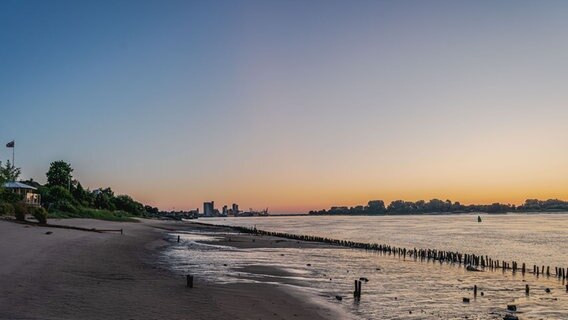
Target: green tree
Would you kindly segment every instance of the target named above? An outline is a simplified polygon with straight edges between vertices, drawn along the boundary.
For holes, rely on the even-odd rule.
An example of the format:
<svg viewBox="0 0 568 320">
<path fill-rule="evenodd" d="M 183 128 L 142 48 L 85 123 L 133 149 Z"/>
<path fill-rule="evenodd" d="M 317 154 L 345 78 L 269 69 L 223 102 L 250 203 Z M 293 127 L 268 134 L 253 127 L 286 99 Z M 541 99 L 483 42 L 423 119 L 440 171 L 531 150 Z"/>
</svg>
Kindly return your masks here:
<svg viewBox="0 0 568 320">
<path fill-rule="evenodd" d="M 60 160 L 61 161 L 56 161 L 51 163 L 48 172 L 46 173 L 48 185 L 53 186 L 60 186 L 65 188 L 69 188 L 72 180 L 72 175 L 73 170 L 70 164 L 64 161 Z"/>
<path fill-rule="evenodd" d="M 145 211 L 144 210 L 144 206 L 140 203 L 132 199 L 130 196 L 126 195 L 119 195 L 111 200 L 117 210 L 121 210 L 130 213 L 134 215 L 143 215 Z"/>
<path fill-rule="evenodd" d="M 52 187 L 45 185 L 38 188 L 38 192 L 41 196 L 42 201 L 42 205 L 46 208 L 51 209 L 58 209 L 61 207 L 73 206 L 77 204 L 70 192 L 65 187 L 59 186 L 52 186 Z"/>
<path fill-rule="evenodd" d="M 17 180 L 21 173 L 21 169 L 20 168 L 16 168 L 8 159 L 3 167 L 1 160 L 0 163 L 0 182 L 4 183 L 5 182 L 12 182 Z"/>
<path fill-rule="evenodd" d="M 54 186 L 49 188 L 49 194 L 52 199 L 56 202 L 63 201 L 74 202 L 74 199 L 72 195 L 67 189 L 67 188 L 60 186 Z"/>
<path fill-rule="evenodd" d="M 94 190 L 91 194 L 92 199 L 94 207 L 98 209 L 103 209 L 113 211 L 116 209 L 113 201 L 114 197 L 114 193 L 110 187 L 105 188 L 101 188 Z"/>
<path fill-rule="evenodd" d="M 77 182 L 77 186 L 76 187 L 72 189 L 72 194 L 74 199 L 79 203 L 84 206 L 89 206 L 90 204 L 90 196 L 88 192 L 84 190 L 80 182 Z"/>
<path fill-rule="evenodd" d="M 369 214 L 384 214 L 386 211 L 384 201 L 380 200 L 372 200 L 368 202 L 367 210 Z"/>
<path fill-rule="evenodd" d="M 159 209 L 157 207 L 153 207 L 148 205 L 145 205 L 144 208 L 145 211 L 150 214 L 155 214 L 155 215 L 159 214 Z"/>
</svg>

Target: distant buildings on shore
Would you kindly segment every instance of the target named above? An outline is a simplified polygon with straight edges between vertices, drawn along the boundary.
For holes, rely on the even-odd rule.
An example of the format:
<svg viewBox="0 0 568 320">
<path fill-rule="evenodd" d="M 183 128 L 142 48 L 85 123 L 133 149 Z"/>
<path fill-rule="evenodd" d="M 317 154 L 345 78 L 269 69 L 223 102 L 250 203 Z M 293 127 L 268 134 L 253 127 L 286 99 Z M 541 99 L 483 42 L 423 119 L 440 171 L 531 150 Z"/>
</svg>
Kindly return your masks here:
<svg viewBox="0 0 568 320">
<path fill-rule="evenodd" d="M 228 205 L 224 205 L 220 211 L 215 208 L 215 202 L 213 201 L 203 202 L 203 212 L 200 212 L 198 208 L 194 210 L 184 211 L 177 211 L 161 212 L 161 216 L 177 219 L 196 219 L 200 217 L 226 217 L 231 216 L 235 217 L 254 216 L 269 216 L 268 208 L 260 211 L 254 210 L 252 208 L 247 211 L 243 211 L 239 210 L 239 204 L 233 203 L 230 208 Z"/>
<path fill-rule="evenodd" d="M 217 211 L 214 207 L 214 201 L 210 201 L 212 202 L 204 202 L 203 207 L 203 215 L 209 217 L 218 215 L 218 209 Z"/>
<path fill-rule="evenodd" d="M 259 211 L 253 210 L 252 208 L 247 211 L 243 211 L 239 210 L 239 204 L 233 203 L 230 208 L 228 205 L 224 205 L 220 211 L 215 208 L 214 201 L 204 202 L 203 207 L 203 215 L 199 216 L 208 217 L 220 217 L 235 216 L 233 217 L 242 216 L 264 216 L 268 215 L 268 209 L 263 210 Z"/>
</svg>

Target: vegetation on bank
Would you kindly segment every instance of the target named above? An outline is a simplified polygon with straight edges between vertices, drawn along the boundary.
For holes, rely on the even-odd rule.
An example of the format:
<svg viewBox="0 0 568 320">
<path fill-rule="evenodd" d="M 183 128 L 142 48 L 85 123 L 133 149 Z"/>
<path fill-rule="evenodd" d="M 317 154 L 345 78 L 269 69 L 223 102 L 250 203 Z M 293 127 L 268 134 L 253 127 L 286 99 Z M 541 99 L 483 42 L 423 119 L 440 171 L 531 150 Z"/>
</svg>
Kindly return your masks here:
<svg viewBox="0 0 568 320">
<path fill-rule="evenodd" d="M 13 215 L 19 220 L 24 220 L 27 215 L 31 215 L 41 223 L 45 223 L 47 218 L 89 218 L 114 221 L 137 221 L 134 217 L 145 217 L 151 215 L 155 215 L 159 212 L 158 208 L 148 206 L 136 201 L 127 195 L 116 195 L 110 187 L 93 190 L 84 189 L 81 183 L 72 177 L 73 169 L 70 164 L 63 161 L 52 162 L 46 174 L 47 183 L 42 185 L 32 179 L 20 182 L 36 188 L 41 197 L 41 207 L 34 207 L 26 205 L 23 201 L 23 196 L 12 192 L 3 187 L 6 181 L 17 181 L 21 171 L 19 168 L 15 168 L 8 160 L 4 166 L 0 163 L 0 215 Z"/>
<path fill-rule="evenodd" d="M 447 200 L 432 199 L 428 202 L 421 200 L 415 202 L 399 200 L 392 201 L 387 207 L 383 200 L 370 200 L 366 206 L 361 205 L 352 207 L 340 206 L 331 207 L 329 210 L 310 211 L 309 215 L 406 215 L 417 214 L 440 213 L 460 213 L 477 212 L 496 213 L 519 212 L 541 212 L 568 211 L 568 201 L 564 201 L 556 199 L 543 200 L 533 199 L 527 199 L 523 205 L 517 206 L 509 204 L 494 203 L 489 205 L 478 205 L 474 204 L 468 205 L 463 205 L 458 202 L 454 202 Z"/>
<path fill-rule="evenodd" d="M 86 208 L 82 208 L 77 212 L 72 213 L 60 211 L 53 211 L 49 213 L 49 217 L 57 219 L 60 218 L 85 218 L 103 220 L 113 221 L 130 222 L 138 222 L 133 215 L 123 211 L 118 210 L 112 211 L 98 209 Z"/>
</svg>

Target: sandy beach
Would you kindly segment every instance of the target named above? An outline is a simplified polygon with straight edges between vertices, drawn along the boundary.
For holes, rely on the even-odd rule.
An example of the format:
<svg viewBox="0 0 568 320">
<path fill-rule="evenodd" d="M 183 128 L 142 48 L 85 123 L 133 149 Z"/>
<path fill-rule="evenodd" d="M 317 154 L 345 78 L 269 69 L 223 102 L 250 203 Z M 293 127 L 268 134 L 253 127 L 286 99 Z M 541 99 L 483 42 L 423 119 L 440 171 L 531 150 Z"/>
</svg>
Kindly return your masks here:
<svg viewBox="0 0 568 320">
<path fill-rule="evenodd" d="M 123 223 L 84 219 L 68 219 L 64 220 L 51 220 L 49 223 L 89 228 L 108 229 L 124 229 L 124 235 L 117 232 L 101 233 L 24 225 L 0 220 L 0 319 L 343 319 L 348 316 L 332 306 L 316 303 L 314 298 L 288 287 L 262 283 L 248 284 L 224 284 L 206 283 L 197 278 L 193 289 L 186 288 L 185 279 L 155 264 L 161 250 L 172 242 L 167 233 L 176 230 L 200 227 L 171 221 L 143 220 L 139 223 Z M 228 240 L 234 246 L 310 245 L 267 238 L 253 242 L 244 235 Z M 279 272 L 270 268 L 250 266 L 260 272 Z"/>
</svg>

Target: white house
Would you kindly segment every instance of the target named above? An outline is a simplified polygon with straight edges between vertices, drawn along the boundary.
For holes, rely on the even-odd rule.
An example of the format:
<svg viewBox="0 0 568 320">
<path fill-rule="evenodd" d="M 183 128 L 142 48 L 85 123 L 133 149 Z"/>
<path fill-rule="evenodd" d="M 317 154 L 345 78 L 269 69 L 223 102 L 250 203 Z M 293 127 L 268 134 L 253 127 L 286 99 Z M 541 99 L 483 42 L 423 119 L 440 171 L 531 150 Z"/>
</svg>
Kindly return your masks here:
<svg viewBox="0 0 568 320">
<path fill-rule="evenodd" d="M 40 195 L 36 193 L 36 188 L 20 182 L 6 182 L 3 187 L 19 195 L 23 195 L 23 200 L 26 204 L 34 206 L 40 206 L 41 202 Z"/>
</svg>

